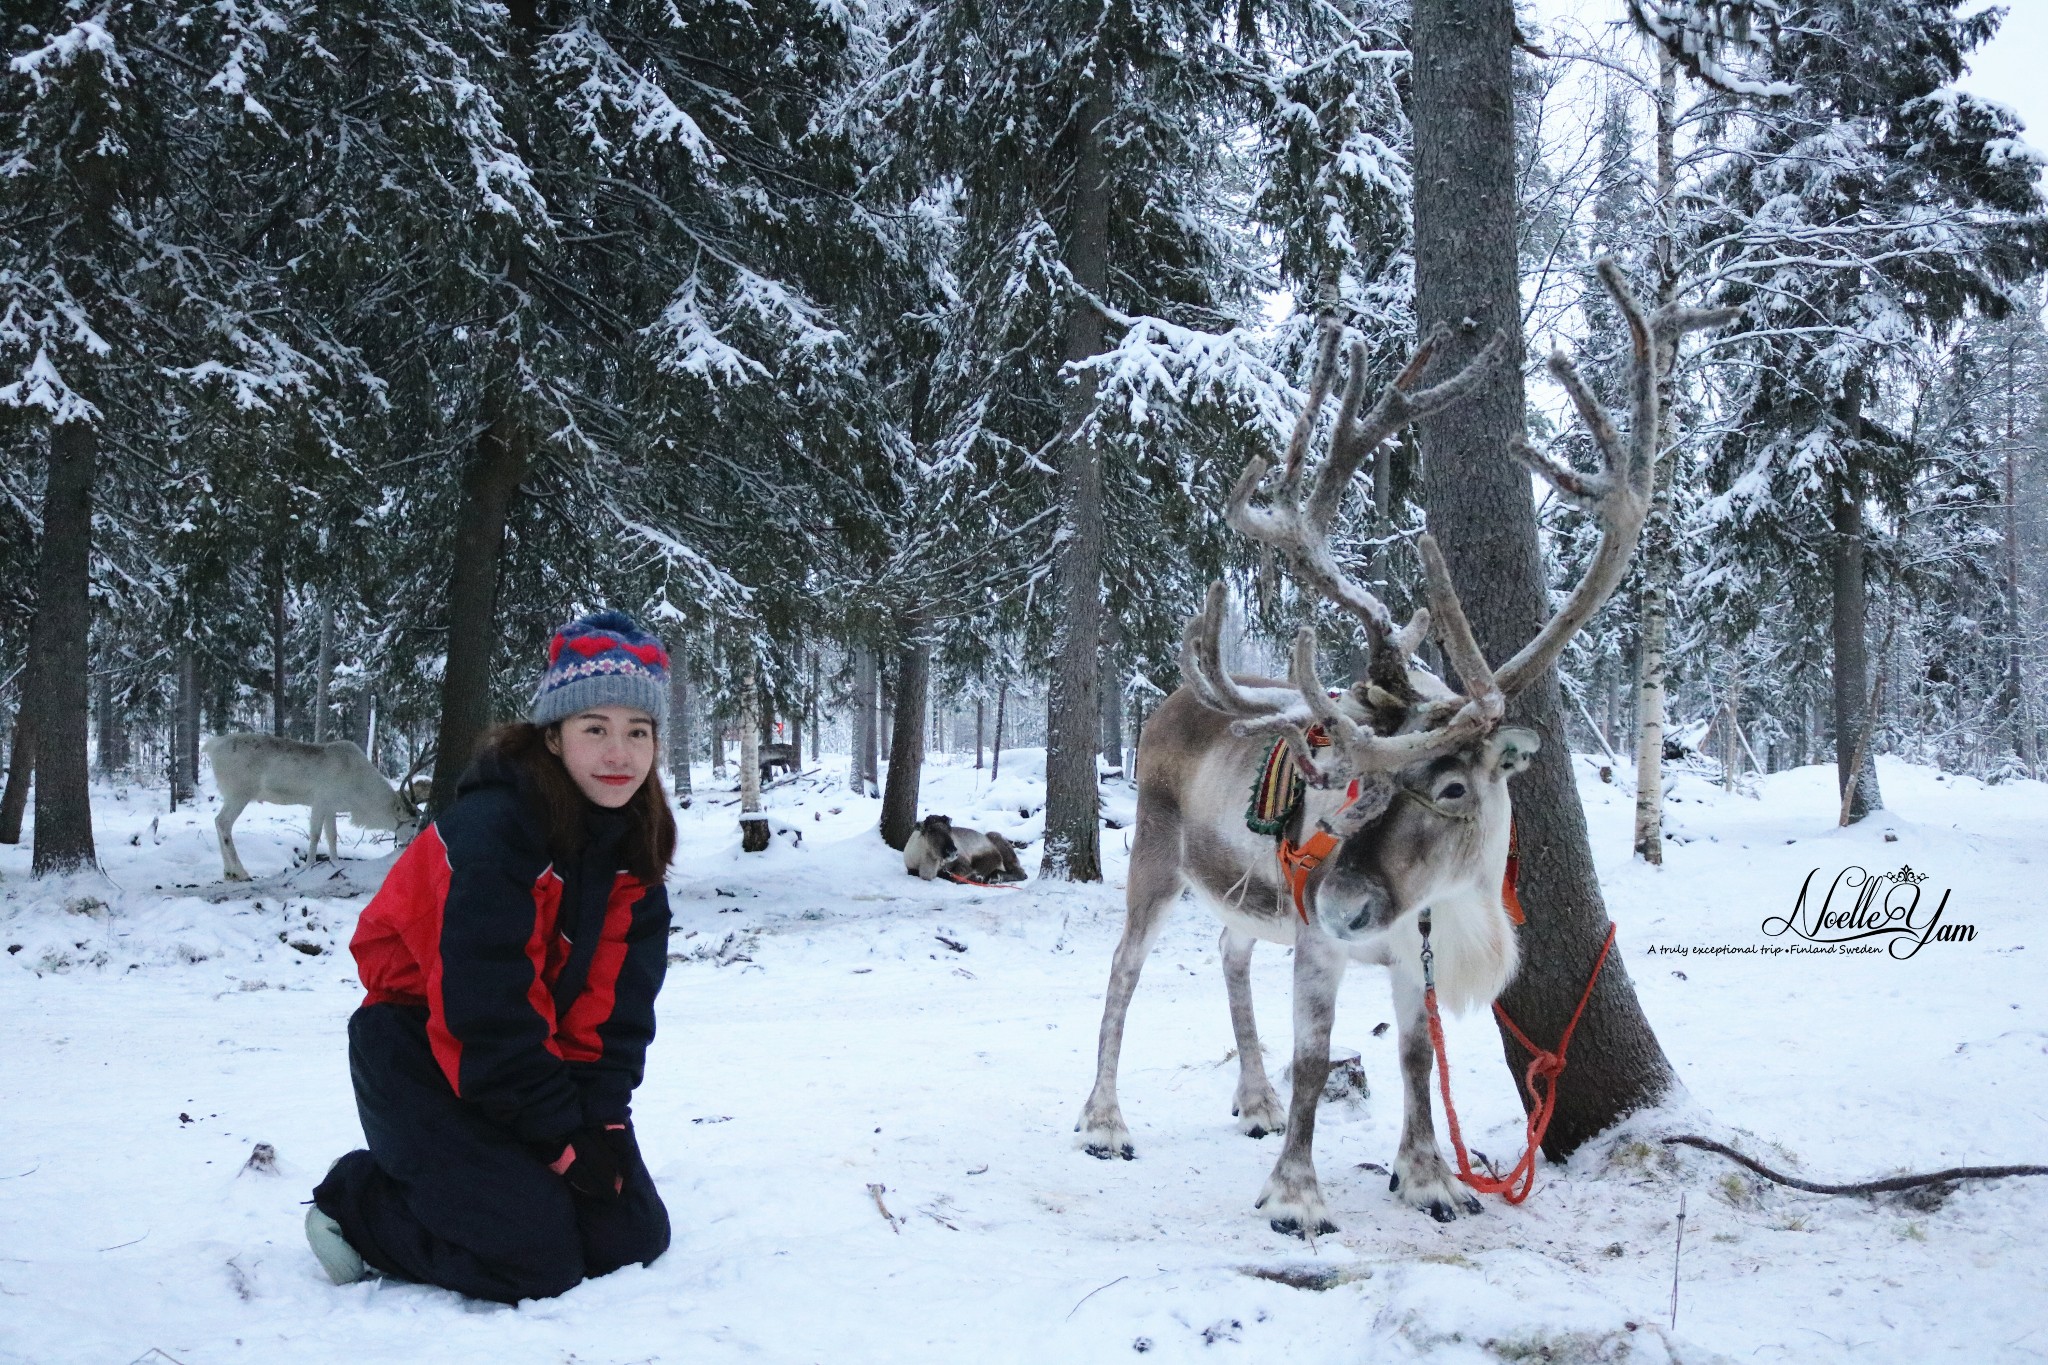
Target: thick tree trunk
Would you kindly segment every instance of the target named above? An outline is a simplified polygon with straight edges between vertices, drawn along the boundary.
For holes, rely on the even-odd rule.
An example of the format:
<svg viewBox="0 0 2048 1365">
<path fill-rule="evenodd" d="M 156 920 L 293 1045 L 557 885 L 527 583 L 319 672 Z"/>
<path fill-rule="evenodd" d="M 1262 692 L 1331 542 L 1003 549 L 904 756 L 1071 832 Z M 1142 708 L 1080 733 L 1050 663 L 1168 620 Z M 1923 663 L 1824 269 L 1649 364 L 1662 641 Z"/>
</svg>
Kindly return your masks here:
<svg viewBox="0 0 2048 1365">
<path fill-rule="evenodd" d="M 759 735 L 762 711 L 760 703 L 759 672 L 751 641 L 742 643 L 740 735 L 740 774 L 742 851 L 763 852 L 770 843 L 770 826 L 762 812 Z"/>
<path fill-rule="evenodd" d="M 1100 722 L 1098 697 L 1103 535 L 1101 450 L 1083 431 L 1095 407 L 1097 380 L 1091 371 L 1075 378 L 1067 391 L 1059 494 L 1062 533 L 1056 569 L 1061 612 L 1048 705 L 1047 797 L 1041 877 L 1074 881 L 1101 881 L 1099 803 L 1096 762 Z M 1078 285 L 1100 300 L 1106 295 L 1108 275 L 1110 195 L 1106 122 L 1116 96 L 1113 66 L 1105 52 L 1095 59 L 1093 84 L 1079 112 L 1065 265 Z M 1107 322 L 1099 310 L 1079 298 L 1071 303 L 1064 358 L 1070 363 L 1089 359 L 1105 349 Z"/>
<path fill-rule="evenodd" d="M 329 715 L 334 664 L 336 621 L 334 609 L 330 601 L 322 601 L 316 670 L 312 730 L 312 741 L 317 744 L 326 743 L 333 729 Z"/>
<path fill-rule="evenodd" d="M 1832 641 L 1834 650 L 1833 703 L 1838 790 L 1845 794 L 1846 823 L 1856 823 L 1883 805 L 1875 768 L 1874 747 L 1865 731 L 1875 721 L 1869 710 L 1866 628 L 1867 601 L 1864 556 L 1864 529 L 1861 500 L 1852 487 L 1840 484 L 1834 490 L 1831 554 L 1833 577 Z M 1860 426 L 1860 410 L 1852 418 Z"/>
<path fill-rule="evenodd" d="M 458 780 L 469 761 L 476 741 L 491 721 L 491 678 L 494 650 L 499 637 L 496 607 L 507 518 L 528 465 L 529 436 L 515 390 L 516 370 L 513 342 L 502 345 L 484 396 L 485 425 L 464 478 L 456 529 L 447 618 L 447 648 L 430 804 L 436 813 L 454 802 Z M 514 251 L 511 272 L 515 288 L 524 286 L 524 254 Z"/>
<path fill-rule="evenodd" d="M 1423 490 L 1430 528 L 1441 544 L 1482 650 L 1497 664 L 1536 634 L 1548 610 L 1529 476 L 1504 454 L 1525 428 L 1519 338 L 1512 61 L 1514 20 L 1512 0 L 1416 0 L 1413 17 L 1417 310 L 1421 331 L 1446 322 L 1455 339 L 1433 368 L 1441 376 L 1463 363 L 1497 327 L 1517 339 L 1512 358 L 1472 398 L 1422 426 Z M 1509 715 L 1544 736 L 1534 766 L 1515 780 L 1514 805 L 1520 836 L 1520 892 L 1529 920 L 1520 930 L 1522 967 L 1501 1004 L 1538 1045 L 1555 1045 L 1579 1000 L 1608 927 L 1568 755 L 1558 685 L 1552 670 L 1514 699 Z M 1673 1073 L 1638 1004 L 1620 954 L 1610 955 L 1575 1037 L 1544 1150 L 1557 1161 L 1628 1113 L 1659 1101 L 1673 1085 Z M 1503 1029 L 1502 1045 L 1518 1088 L 1529 1058 Z"/>
<path fill-rule="evenodd" d="M 916 825 L 924 747 L 924 714 L 928 689 L 929 655 L 925 646 L 914 641 L 912 630 L 906 630 L 906 643 L 899 652 L 891 748 L 880 823 L 881 836 L 890 847 L 901 850 Z"/>
<path fill-rule="evenodd" d="M 33 872 L 37 876 L 75 872 L 95 865 L 88 767 L 88 685 L 89 669 L 91 500 L 97 462 L 97 431 L 86 422 L 52 424 L 38 577 L 35 712 L 35 810 Z"/>
</svg>

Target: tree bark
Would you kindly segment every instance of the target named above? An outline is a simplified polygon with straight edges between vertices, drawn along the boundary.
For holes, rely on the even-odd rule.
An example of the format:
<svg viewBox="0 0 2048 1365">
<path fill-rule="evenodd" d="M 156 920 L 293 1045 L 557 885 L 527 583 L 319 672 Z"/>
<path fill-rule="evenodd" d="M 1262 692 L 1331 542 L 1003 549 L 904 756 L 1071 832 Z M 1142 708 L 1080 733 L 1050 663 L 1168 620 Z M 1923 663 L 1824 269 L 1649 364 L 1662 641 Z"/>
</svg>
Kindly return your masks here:
<svg viewBox="0 0 2048 1365">
<path fill-rule="evenodd" d="M 1056 571 L 1061 612 L 1048 705 L 1047 796 L 1041 877 L 1073 881 L 1101 881 L 1097 763 L 1100 721 L 1098 696 L 1103 536 L 1101 450 L 1084 431 L 1095 406 L 1097 380 L 1092 371 L 1075 376 L 1066 394 L 1059 495 L 1061 534 Z M 1113 67 L 1107 53 L 1097 53 L 1092 83 L 1078 113 L 1065 263 L 1076 284 L 1101 300 L 1108 281 L 1110 194 L 1106 121 L 1116 96 Z M 1084 299 L 1074 299 L 1068 320 L 1065 359 L 1070 364 L 1099 355 L 1106 343 L 1106 318 Z"/>
<path fill-rule="evenodd" d="M 928 689 L 929 657 L 927 648 L 914 639 L 914 628 L 906 631 L 906 643 L 899 652 L 891 749 L 879 831 L 891 848 L 903 849 L 916 825 L 924 747 L 924 715 Z"/>
<path fill-rule="evenodd" d="M 770 826 L 762 813 L 759 735 L 762 711 L 760 703 L 759 672 L 751 641 L 743 641 L 740 686 L 741 693 L 740 738 L 740 774 L 742 851 L 753 853 L 764 851 L 770 842 Z"/>
<path fill-rule="evenodd" d="M 1430 527 L 1442 547 L 1482 650 L 1497 664 L 1536 634 L 1548 610 L 1529 476 L 1504 454 L 1524 430 L 1516 240 L 1512 0 L 1416 0 L 1413 12 L 1417 315 L 1424 334 L 1440 322 L 1451 326 L 1454 339 L 1434 367 L 1440 376 L 1463 364 L 1497 327 L 1516 340 L 1511 357 L 1471 399 L 1422 425 L 1423 493 Z M 1520 933 L 1522 969 L 1500 1003 L 1538 1045 L 1556 1045 L 1584 989 L 1608 926 L 1566 745 L 1558 682 L 1553 669 L 1512 700 L 1510 717 L 1537 730 L 1545 741 L 1531 769 L 1515 779 L 1514 804 L 1520 839 L 1520 894 L 1530 914 Z M 1576 1034 L 1544 1151 L 1557 1161 L 1626 1114 L 1655 1103 L 1670 1090 L 1674 1075 L 1638 1004 L 1621 956 L 1610 955 Z M 1529 1059 L 1503 1028 L 1502 1045 L 1518 1088 Z"/>
<path fill-rule="evenodd" d="M 54 423 L 49 430 L 49 462 L 39 558 L 35 658 L 35 811 L 33 873 L 38 876 L 76 872 L 95 865 L 88 765 L 88 683 L 89 671 L 91 500 L 97 462 L 97 431 L 87 422 Z"/>
<path fill-rule="evenodd" d="M 810 654 L 810 686 L 806 708 L 810 722 L 812 763 L 822 764 L 822 709 L 821 705 L 822 667 L 820 651 L 814 648 Z"/>
<path fill-rule="evenodd" d="M 508 515 L 528 466 L 529 436 L 516 391 L 516 342 L 501 341 L 484 394 L 485 425 L 465 474 L 455 533 L 454 561 L 450 578 L 446 658 L 429 810 L 438 812 L 454 802 L 458 780 L 469 762 L 476 740 L 491 722 L 491 676 L 494 651 L 499 635 L 495 611 Z M 508 274 L 515 289 L 525 288 L 524 252 L 513 250 Z"/>
<path fill-rule="evenodd" d="M 984 767 L 985 747 L 985 697 L 977 695 L 975 702 L 975 769 L 979 770 Z"/>
<path fill-rule="evenodd" d="M 1874 743 L 1859 743 L 1873 718 L 1869 713 L 1866 625 L 1867 603 L 1864 555 L 1864 530 L 1861 499 L 1851 485 L 1842 480 L 1834 487 L 1831 553 L 1833 577 L 1832 639 L 1834 652 L 1833 684 L 1834 726 L 1839 791 L 1845 794 L 1846 823 L 1856 823 L 1883 806 L 1875 768 Z M 1845 399 L 1845 415 L 1852 420 L 1851 438 L 1860 431 L 1860 406 L 1853 397 Z"/>
</svg>

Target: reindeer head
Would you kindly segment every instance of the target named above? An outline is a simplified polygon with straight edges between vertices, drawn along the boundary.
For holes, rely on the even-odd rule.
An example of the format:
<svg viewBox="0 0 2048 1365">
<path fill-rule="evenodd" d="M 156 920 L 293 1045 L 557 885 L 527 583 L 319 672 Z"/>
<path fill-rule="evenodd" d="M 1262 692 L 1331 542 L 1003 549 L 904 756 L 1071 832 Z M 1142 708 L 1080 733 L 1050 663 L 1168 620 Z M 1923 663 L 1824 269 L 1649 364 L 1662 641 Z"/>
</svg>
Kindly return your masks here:
<svg viewBox="0 0 2048 1365">
<path fill-rule="evenodd" d="M 1185 633 L 1181 659 L 1186 682 L 1205 705 L 1235 717 L 1235 733 L 1280 735 L 1310 783 L 1301 838 L 1319 829 L 1338 841 L 1311 881 L 1321 923 L 1340 938 L 1372 933 L 1407 911 L 1465 889 L 1497 897 L 1511 826 L 1507 780 L 1527 767 L 1540 747 L 1534 731 L 1501 728 L 1507 699 L 1542 675 L 1618 584 L 1637 543 L 1651 497 L 1657 425 L 1657 357 L 1685 332 L 1725 321 L 1732 311 L 1665 308 L 1646 318 L 1611 261 L 1601 262 L 1600 277 L 1629 323 L 1633 343 L 1630 427 L 1625 441 L 1566 356 L 1554 353 L 1549 365 L 1592 433 L 1603 467 L 1589 474 L 1516 441 L 1507 452 L 1596 519 L 1601 539 L 1584 576 L 1555 614 L 1497 671 L 1477 645 L 1438 545 L 1427 532 L 1417 538 L 1428 604 L 1398 629 L 1383 602 L 1339 568 L 1328 545 L 1332 520 L 1363 461 L 1400 429 L 1462 400 L 1507 350 L 1500 333 L 1458 373 L 1428 389 L 1415 388 L 1447 333 L 1439 328 L 1365 414 L 1363 345 L 1354 345 L 1327 455 L 1309 480 L 1307 452 L 1334 377 L 1341 326 L 1326 317 L 1308 396 L 1277 479 L 1267 486 L 1268 464 L 1255 458 L 1234 487 L 1225 516 L 1234 530 L 1284 553 L 1299 584 L 1360 620 L 1368 643 L 1367 678 L 1345 694 L 1330 693 L 1317 674 L 1317 640 L 1312 626 L 1297 633 L 1287 687 L 1237 680 L 1222 665 L 1219 642 L 1227 598 L 1219 582 Z M 1432 626 L 1463 691 L 1455 691 L 1411 659 Z"/>
<path fill-rule="evenodd" d="M 950 817 L 942 814 L 933 814 L 925 817 L 917 827 L 924 837 L 928 850 L 936 856 L 942 866 L 958 855 Z"/>
</svg>

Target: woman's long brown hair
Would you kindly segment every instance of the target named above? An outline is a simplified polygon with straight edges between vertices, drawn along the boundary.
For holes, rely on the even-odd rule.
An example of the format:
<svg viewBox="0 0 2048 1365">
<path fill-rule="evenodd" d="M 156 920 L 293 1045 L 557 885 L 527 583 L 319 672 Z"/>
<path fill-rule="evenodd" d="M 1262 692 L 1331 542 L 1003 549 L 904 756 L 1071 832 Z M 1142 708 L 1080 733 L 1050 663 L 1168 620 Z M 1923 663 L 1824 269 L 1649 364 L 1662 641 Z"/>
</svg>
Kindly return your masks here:
<svg viewBox="0 0 2048 1365">
<path fill-rule="evenodd" d="M 487 733 L 479 747 L 480 752 L 489 752 L 529 773 L 542 801 L 550 854 L 558 861 L 567 861 L 580 852 L 585 839 L 584 815 L 592 805 L 578 788 L 559 757 L 548 747 L 547 736 L 560 730 L 561 721 L 545 727 L 522 721 L 502 725 Z M 678 831 L 656 767 L 651 769 L 629 804 L 622 808 L 629 819 L 629 830 L 622 852 L 625 869 L 646 886 L 660 886 L 673 855 Z"/>
</svg>

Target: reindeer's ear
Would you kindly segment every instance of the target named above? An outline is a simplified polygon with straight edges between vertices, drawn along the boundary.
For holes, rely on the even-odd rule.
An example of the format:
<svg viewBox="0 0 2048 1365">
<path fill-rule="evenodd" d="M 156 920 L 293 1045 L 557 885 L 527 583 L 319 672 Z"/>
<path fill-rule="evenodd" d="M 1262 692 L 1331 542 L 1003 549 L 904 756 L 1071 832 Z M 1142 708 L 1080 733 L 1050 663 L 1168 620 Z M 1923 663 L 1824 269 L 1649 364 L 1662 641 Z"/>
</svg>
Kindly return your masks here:
<svg viewBox="0 0 2048 1365">
<path fill-rule="evenodd" d="M 1500 730 L 1488 742 L 1488 757 L 1504 776 L 1511 777 L 1528 768 L 1541 747 L 1541 740 L 1537 732 L 1526 728 L 1515 727 Z"/>
</svg>

